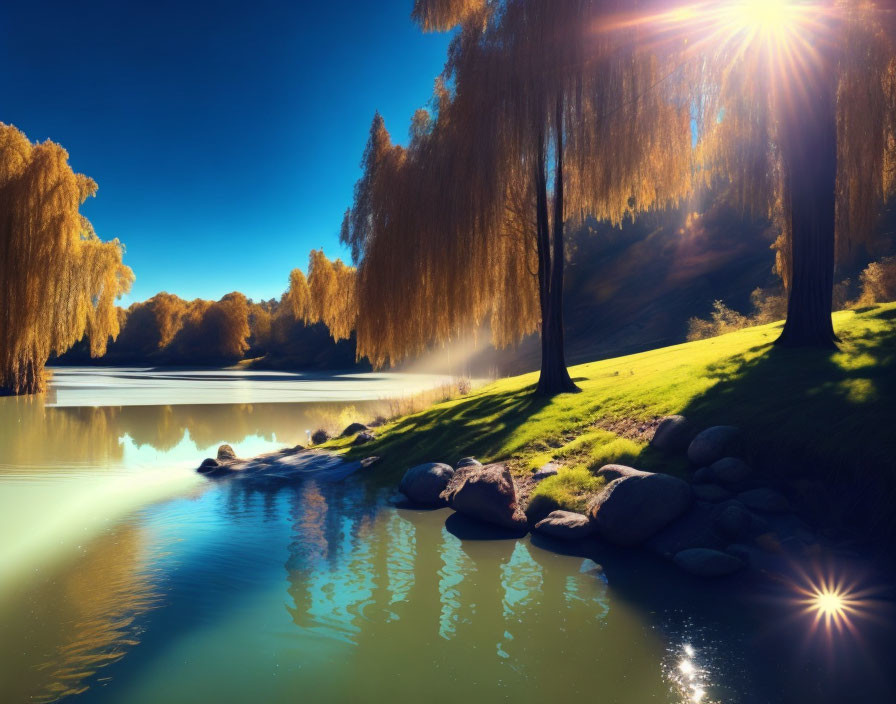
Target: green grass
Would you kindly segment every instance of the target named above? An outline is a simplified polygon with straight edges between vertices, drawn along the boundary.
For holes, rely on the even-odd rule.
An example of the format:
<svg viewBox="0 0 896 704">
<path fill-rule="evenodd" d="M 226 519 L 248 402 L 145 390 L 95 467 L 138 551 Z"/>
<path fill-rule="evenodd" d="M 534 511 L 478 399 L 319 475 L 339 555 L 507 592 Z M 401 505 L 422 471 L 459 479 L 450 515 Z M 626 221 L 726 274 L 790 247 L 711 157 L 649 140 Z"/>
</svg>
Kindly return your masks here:
<svg viewBox="0 0 896 704">
<path fill-rule="evenodd" d="M 571 367 L 570 371 L 582 392 L 543 399 L 532 396 L 536 373 L 499 380 L 468 395 L 395 420 L 379 430 L 376 442 L 354 449 L 346 439 L 332 442 L 330 448 L 347 448 L 349 456 L 381 455 L 378 474 L 385 481 L 397 481 L 404 469 L 424 461 L 454 462 L 467 454 L 485 461 L 508 460 L 516 472 L 527 472 L 554 458 L 575 471 L 578 478 L 608 462 L 621 462 L 645 469 L 677 473 L 684 470 L 684 460 L 663 458 L 642 441 L 622 438 L 600 426 L 624 419 L 644 420 L 681 412 L 701 428 L 718 424 L 740 425 L 754 454 L 783 467 L 796 463 L 818 476 L 848 476 L 849 472 L 890 469 L 896 456 L 896 433 L 893 429 L 896 385 L 896 303 L 834 314 L 835 327 L 842 341 L 839 350 L 783 349 L 773 346 L 782 323 L 750 328 L 718 337 Z"/>
<path fill-rule="evenodd" d="M 530 495 L 527 513 L 531 519 L 537 520 L 554 510 L 561 509 L 580 512 L 584 512 L 589 498 L 605 484 L 604 478 L 595 476 L 587 468 L 579 466 L 572 468 L 563 468 L 555 475 L 542 480 L 533 490 Z"/>
</svg>

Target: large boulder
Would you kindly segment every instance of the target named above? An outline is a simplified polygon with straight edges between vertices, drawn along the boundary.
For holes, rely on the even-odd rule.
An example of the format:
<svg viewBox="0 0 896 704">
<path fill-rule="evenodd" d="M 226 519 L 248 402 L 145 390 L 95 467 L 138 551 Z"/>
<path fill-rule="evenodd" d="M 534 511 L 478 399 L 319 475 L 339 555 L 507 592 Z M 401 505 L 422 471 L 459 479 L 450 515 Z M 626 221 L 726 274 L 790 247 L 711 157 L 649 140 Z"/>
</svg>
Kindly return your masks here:
<svg viewBox="0 0 896 704">
<path fill-rule="evenodd" d="M 595 532 L 595 525 L 588 517 L 583 514 L 561 510 L 555 510 L 535 525 L 534 530 L 549 536 L 564 539 L 575 539 L 590 536 Z"/>
<path fill-rule="evenodd" d="M 735 457 L 725 457 L 716 461 L 710 465 L 710 469 L 715 479 L 726 484 L 736 484 L 742 482 L 748 478 L 752 473 L 752 468 L 742 460 Z"/>
<path fill-rule="evenodd" d="M 692 574 L 703 577 L 718 577 L 731 574 L 743 568 L 744 562 L 733 555 L 718 550 L 706 548 L 690 548 L 677 553 L 674 558 L 675 565 Z"/>
<path fill-rule="evenodd" d="M 358 422 L 353 422 L 344 429 L 341 436 L 345 437 L 356 434 L 363 431 L 369 430 L 368 426 L 362 423 Z"/>
<path fill-rule="evenodd" d="M 713 527 L 721 535 L 732 541 L 740 542 L 753 539 L 758 535 L 769 530 L 768 524 L 745 508 L 739 501 L 730 501 L 717 507 L 713 517 Z"/>
<path fill-rule="evenodd" d="M 588 515 L 595 521 L 598 534 L 609 542 L 621 545 L 636 545 L 644 542 L 665 526 L 683 514 L 691 506 L 692 496 L 690 485 L 681 479 L 664 474 L 644 472 L 626 467 L 610 465 L 599 470 L 597 474 L 609 477 L 618 474 L 588 505 Z"/>
<path fill-rule="evenodd" d="M 425 505 L 436 505 L 442 502 L 440 495 L 445 489 L 454 474 L 454 470 L 449 465 L 441 463 L 426 463 L 410 468 L 405 474 L 398 489 L 412 502 Z"/>
<path fill-rule="evenodd" d="M 650 442 L 653 447 L 665 453 L 684 452 L 693 436 L 692 425 L 683 415 L 672 415 L 661 419 Z"/>
<path fill-rule="evenodd" d="M 646 542 L 645 546 L 653 552 L 667 559 L 672 559 L 674 555 L 683 550 L 696 547 L 720 549 L 724 547 L 727 541 L 714 530 L 713 521 L 714 505 L 698 501 L 681 516 L 663 528 Z"/>
<path fill-rule="evenodd" d="M 500 462 L 479 467 L 469 466 L 457 471 L 441 496 L 453 509 L 483 521 L 513 530 L 526 530 L 527 521 L 518 504 L 516 489 L 512 476 L 508 468 Z"/>
<path fill-rule="evenodd" d="M 693 465 L 700 466 L 710 465 L 724 457 L 735 456 L 739 453 L 741 442 L 741 435 L 739 429 L 733 426 L 720 425 L 711 427 L 699 433 L 690 444 L 687 451 L 688 458 Z"/>
<path fill-rule="evenodd" d="M 329 433 L 323 428 L 318 428 L 311 436 L 311 440 L 313 444 L 318 445 L 327 442 L 331 437 Z"/>
<path fill-rule="evenodd" d="M 727 489 L 717 484 L 711 483 L 695 483 L 692 487 L 695 497 L 699 500 L 714 503 L 720 502 L 732 498 L 733 493 Z"/>
</svg>

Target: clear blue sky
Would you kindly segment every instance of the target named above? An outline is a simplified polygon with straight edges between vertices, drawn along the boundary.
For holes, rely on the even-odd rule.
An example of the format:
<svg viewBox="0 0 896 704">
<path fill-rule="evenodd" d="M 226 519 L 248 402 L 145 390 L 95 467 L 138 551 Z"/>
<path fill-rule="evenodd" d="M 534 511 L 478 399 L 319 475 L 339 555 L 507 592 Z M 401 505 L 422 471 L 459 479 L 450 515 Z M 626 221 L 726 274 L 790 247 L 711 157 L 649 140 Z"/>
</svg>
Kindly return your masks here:
<svg viewBox="0 0 896 704">
<path fill-rule="evenodd" d="M 292 267 L 306 267 L 308 250 L 323 247 L 328 256 L 347 256 L 337 239 L 341 216 L 350 201 L 373 112 L 380 109 L 394 138 L 405 143 L 412 110 L 426 104 L 445 57 L 449 37 L 422 33 L 410 21 L 411 0 L 339 0 L 329 2 L 114 0 L 75 2 L 1 1 L 0 12 L 0 120 L 18 126 L 33 140 L 53 139 L 68 149 L 73 167 L 99 182 L 99 193 L 82 208 L 104 240 L 119 237 L 126 246 L 126 260 L 138 277 L 126 304 L 164 290 L 186 297 L 216 298 L 235 289 L 257 299 L 281 295 Z"/>
</svg>

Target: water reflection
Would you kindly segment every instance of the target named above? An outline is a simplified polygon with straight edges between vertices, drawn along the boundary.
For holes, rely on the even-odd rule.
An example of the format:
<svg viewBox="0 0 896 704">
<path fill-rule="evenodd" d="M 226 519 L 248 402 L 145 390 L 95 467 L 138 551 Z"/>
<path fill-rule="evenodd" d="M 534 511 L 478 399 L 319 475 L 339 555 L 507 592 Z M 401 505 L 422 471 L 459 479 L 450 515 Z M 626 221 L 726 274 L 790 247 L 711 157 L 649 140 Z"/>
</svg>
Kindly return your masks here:
<svg viewBox="0 0 896 704">
<path fill-rule="evenodd" d="M 48 406 L 42 396 L 0 398 L 0 472 L 14 470 L 40 471 L 62 465 L 68 468 L 122 465 L 129 444 L 138 449 L 146 446 L 160 452 L 169 452 L 188 440 L 194 450 L 203 450 L 225 442 L 235 445 L 251 437 L 289 445 L 306 442 L 306 429 L 324 426 L 337 427 L 348 419 L 367 416 L 376 412 L 378 402 L 358 403 L 251 404 L 67 407 Z"/>
<path fill-rule="evenodd" d="M 119 660 L 140 643 L 142 635 L 141 615 L 159 604 L 158 571 L 148 566 L 150 553 L 156 550 L 148 545 L 148 538 L 137 525 L 125 525 L 92 542 L 81 551 L 77 564 L 67 570 L 45 574 L 40 573 L 20 582 L 0 600 L 0 614 L 4 635 L 0 642 L 0 679 L 6 702 L 50 702 L 88 690 L 89 681 L 105 668 Z"/>
</svg>

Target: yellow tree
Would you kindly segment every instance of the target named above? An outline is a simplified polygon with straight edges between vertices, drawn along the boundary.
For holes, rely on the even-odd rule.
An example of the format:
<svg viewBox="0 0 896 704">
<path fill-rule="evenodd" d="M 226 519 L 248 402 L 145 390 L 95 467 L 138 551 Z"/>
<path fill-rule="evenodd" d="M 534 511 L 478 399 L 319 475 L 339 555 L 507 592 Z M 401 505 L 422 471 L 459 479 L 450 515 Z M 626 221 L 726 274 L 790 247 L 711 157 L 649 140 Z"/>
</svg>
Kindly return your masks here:
<svg viewBox="0 0 896 704">
<path fill-rule="evenodd" d="M 312 250 L 309 255 L 308 278 L 298 269 L 291 271 L 289 287 L 281 299 L 281 311 L 296 320 L 309 324 L 320 322 L 325 324 L 334 340 L 348 339 L 355 328 L 357 317 L 356 270 L 338 259 L 330 261 L 322 250 Z"/>
<path fill-rule="evenodd" d="M 443 30 L 459 24 L 442 80 L 437 83 L 432 112 L 415 114 L 408 149 L 393 145 L 379 115 L 374 120 L 352 206 L 342 233 L 359 265 L 358 351 L 377 365 L 393 361 L 435 342 L 444 342 L 489 318 L 495 343 L 504 344 L 539 328 L 543 354 L 537 392 L 548 395 L 575 389 L 565 365 L 562 305 L 566 224 L 589 214 L 618 223 L 640 211 L 677 202 L 690 188 L 691 144 L 689 104 L 667 77 L 669 57 L 639 48 L 636 25 L 620 20 L 620 12 L 633 3 L 613 0 L 509 0 L 486 2 L 418 0 L 412 13 L 425 30 Z"/>
<path fill-rule="evenodd" d="M 13 394 L 36 393 L 43 388 L 43 369 L 50 354 L 61 354 L 87 334 L 92 356 L 103 355 L 108 339 L 118 336 L 120 322 L 115 300 L 130 289 L 134 273 L 122 263 L 123 248 L 117 240 L 102 242 L 78 209 L 87 197 L 96 194 L 97 184 L 83 175 L 74 173 L 68 162 L 68 153 L 59 145 L 49 141 L 33 145 L 20 130 L 0 122 L 0 299 L 0 391 Z"/>
</svg>

